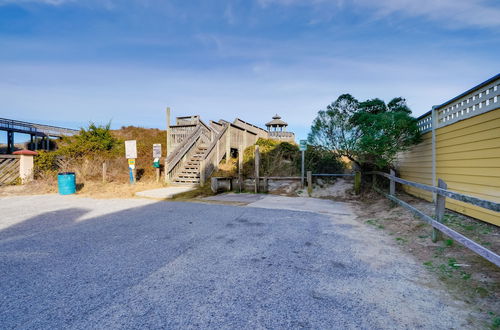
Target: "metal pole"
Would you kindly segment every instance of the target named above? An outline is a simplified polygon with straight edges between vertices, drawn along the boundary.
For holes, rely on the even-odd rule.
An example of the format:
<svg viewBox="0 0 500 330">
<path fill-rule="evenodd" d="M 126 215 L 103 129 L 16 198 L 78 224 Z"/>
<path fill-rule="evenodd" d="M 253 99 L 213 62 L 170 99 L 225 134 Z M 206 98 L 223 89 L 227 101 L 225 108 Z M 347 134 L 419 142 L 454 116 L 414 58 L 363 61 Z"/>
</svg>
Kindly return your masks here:
<svg viewBox="0 0 500 330">
<path fill-rule="evenodd" d="M 303 190 L 304 186 L 305 164 L 305 152 L 303 149 L 301 152 L 301 187 Z"/>
<path fill-rule="evenodd" d="M 260 158 L 260 152 L 259 147 L 257 144 L 255 147 L 255 153 L 254 157 L 255 163 L 255 193 L 258 193 L 259 191 L 259 183 L 260 179 L 259 176 Z"/>
</svg>

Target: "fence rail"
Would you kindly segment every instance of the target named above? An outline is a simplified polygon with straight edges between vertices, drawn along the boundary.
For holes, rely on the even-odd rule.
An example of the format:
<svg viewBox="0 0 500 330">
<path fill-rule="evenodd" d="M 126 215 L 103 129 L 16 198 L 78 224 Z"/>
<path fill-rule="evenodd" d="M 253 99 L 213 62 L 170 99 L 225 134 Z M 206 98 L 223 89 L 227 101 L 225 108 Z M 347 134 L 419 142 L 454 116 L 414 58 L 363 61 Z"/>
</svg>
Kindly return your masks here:
<svg viewBox="0 0 500 330">
<path fill-rule="evenodd" d="M 484 247 L 443 224 L 441 221 L 443 217 L 445 209 L 445 199 L 446 197 L 465 202 L 498 212 L 500 209 L 500 203 L 498 203 L 450 191 L 446 189 L 422 184 L 402 179 L 390 174 L 375 171 L 364 173 L 367 174 L 378 175 L 390 179 L 390 192 L 387 193 L 376 187 L 374 179 L 373 189 L 380 193 L 392 201 L 402 206 L 431 225 L 433 228 L 433 241 L 437 236 L 434 231 L 436 230 L 443 233 L 474 252 L 500 267 L 500 256 L 494 252 Z M 412 186 L 424 190 L 432 192 L 437 194 L 436 209 L 435 219 L 419 210 L 407 203 L 395 197 L 395 182 Z M 440 185 L 446 187 L 445 181 L 440 180 Z"/>
<path fill-rule="evenodd" d="M 19 160 L 20 156 L 14 155 L 2 155 L 0 158 L 0 185 L 6 185 L 10 184 L 16 180 L 20 177 L 19 168 L 20 165 Z"/>
</svg>

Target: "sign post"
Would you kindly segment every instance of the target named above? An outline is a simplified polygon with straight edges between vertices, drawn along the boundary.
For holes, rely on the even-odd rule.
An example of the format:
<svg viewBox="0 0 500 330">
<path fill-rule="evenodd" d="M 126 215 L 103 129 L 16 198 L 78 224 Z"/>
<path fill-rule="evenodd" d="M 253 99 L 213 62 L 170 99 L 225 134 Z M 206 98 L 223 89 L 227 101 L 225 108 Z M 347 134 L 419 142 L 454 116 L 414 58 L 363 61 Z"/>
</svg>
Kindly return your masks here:
<svg viewBox="0 0 500 330">
<path fill-rule="evenodd" d="M 153 167 L 156 168 L 156 182 L 159 182 L 160 178 L 160 168 L 161 148 L 161 144 L 153 144 L 153 159 L 154 157 L 153 163 Z"/>
<path fill-rule="evenodd" d="M 301 188 L 304 188 L 304 184 L 305 164 L 305 152 L 307 149 L 307 140 L 300 140 L 299 147 L 300 152 L 301 150 Z"/>
<path fill-rule="evenodd" d="M 135 184 L 136 180 L 135 159 L 136 161 L 137 155 L 137 151 L 136 140 L 128 140 L 126 141 L 125 142 L 125 147 L 126 157 L 128 160 L 129 172 L 130 182 L 131 184 Z"/>
</svg>

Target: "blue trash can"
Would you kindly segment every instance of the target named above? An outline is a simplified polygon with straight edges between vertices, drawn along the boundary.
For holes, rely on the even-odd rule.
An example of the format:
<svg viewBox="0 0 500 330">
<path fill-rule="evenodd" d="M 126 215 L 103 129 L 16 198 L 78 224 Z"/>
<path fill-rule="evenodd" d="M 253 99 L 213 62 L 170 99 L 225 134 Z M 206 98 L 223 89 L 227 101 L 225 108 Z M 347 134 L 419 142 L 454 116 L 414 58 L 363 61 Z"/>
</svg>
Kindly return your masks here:
<svg viewBox="0 0 500 330">
<path fill-rule="evenodd" d="M 76 177 L 74 172 L 64 172 L 62 173 L 58 173 L 58 188 L 59 194 L 64 195 L 74 194 L 76 191 Z"/>
</svg>

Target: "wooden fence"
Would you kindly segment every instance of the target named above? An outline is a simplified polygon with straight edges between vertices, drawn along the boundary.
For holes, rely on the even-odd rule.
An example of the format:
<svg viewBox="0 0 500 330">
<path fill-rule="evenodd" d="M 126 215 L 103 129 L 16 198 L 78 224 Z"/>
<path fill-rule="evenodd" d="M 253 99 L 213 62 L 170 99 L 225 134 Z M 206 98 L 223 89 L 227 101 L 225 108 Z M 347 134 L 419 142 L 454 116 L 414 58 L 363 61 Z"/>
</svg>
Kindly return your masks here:
<svg viewBox="0 0 500 330">
<path fill-rule="evenodd" d="M 0 185 L 7 185 L 12 183 L 17 180 L 20 176 L 20 172 L 19 168 L 20 164 L 20 156 L 14 155 L 0 155 Z"/>
<path fill-rule="evenodd" d="M 399 154 L 397 168 L 400 176 L 404 179 L 436 187 L 438 177 L 445 180 L 451 190 L 483 199 L 500 202 L 500 108 L 492 110 L 452 122 L 446 121 L 436 125 L 435 129 L 423 133 L 423 142 L 413 147 L 410 151 Z M 485 209 L 457 200 L 447 200 L 445 208 L 500 226 L 500 217 L 491 210 Z M 405 186 L 405 190 L 411 194 L 432 201 L 434 196 L 431 192 L 412 186 Z M 488 104 L 493 107 L 498 101 Z"/>
<path fill-rule="evenodd" d="M 475 206 L 495 213 L 500 217 L 500 203 L 482 199 L 448 190 L 446 184 L 443 180 L 439 179 L 438 187 L 431 186 L 406 180 L 396 177 L 392 170 L 390 174 L 379 172 L 369 172 L 364 174 L 373 174 L 373 189 L 382 194 L 394 202 L 404 207 L 423 220 L 430 224 L 433 228 L 432 239 L 436 242 L 440 237 L 440 231 L 459 243 L 490 261 L 500 267 L 500 256 L 443 224 L 442 221 L 444 215 L 447 198 L 457 201 Z M 435 219 L 396 197 L 395 182 L 431 193 L 437 194 L 435 214 Z M 376 175 L 390 179 L 389 193 L 384 192 L 376 186 Z"/>
</svg>

